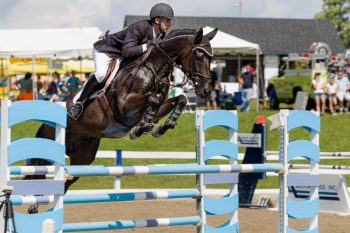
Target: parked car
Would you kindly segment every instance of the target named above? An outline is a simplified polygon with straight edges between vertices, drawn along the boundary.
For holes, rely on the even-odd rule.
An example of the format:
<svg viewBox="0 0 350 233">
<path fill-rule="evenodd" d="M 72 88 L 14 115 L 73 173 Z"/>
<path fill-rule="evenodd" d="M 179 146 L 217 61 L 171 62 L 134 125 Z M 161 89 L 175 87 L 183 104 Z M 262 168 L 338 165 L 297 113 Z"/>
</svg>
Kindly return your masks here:
<svg viewBox="0 0 350 233">
<path fill-rule="evenodd" d="M 311 87 L 311 82 L 315 74 L 315 73 L 319 72 L 321 74 L 321 78 L 326 84 L 328 75 L 327 66 L 328 61 L 327 57 L 329 56 L 322 54 L 291 54 L 287 57 L 283 58 L 284 63 L 280 70 L 279 75 L 270 79 L 267 90 L 267 94 L 269 98 L 270 109 L 278 109 L 280 103 L 293 104 L 296 98 L 297 92 L 302 91 L 308 92 L 312 101 L 313 95 L 313 90 Z"/>
</svg>

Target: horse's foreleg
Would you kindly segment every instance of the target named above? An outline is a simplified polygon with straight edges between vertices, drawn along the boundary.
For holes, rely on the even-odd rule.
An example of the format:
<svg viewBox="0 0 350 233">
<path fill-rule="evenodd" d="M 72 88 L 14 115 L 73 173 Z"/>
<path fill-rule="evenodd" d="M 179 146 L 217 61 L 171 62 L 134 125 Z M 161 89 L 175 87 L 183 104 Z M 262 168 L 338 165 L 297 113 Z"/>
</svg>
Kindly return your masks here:
<svg viewBox="0 0 350 233">
<path fill-rule="evenodd" d="M 131 139 L 135 139 L 139 137 L 143 134 L 148 133 L 152 131 L 154 118 L 156 114 L 162 100 L 164 99 L 162 95 L 153 95 L 148 97 L 148 102 L 149 106 L 147 107 L 144 118 L 140 124 L 132 128 L 129 134 L 129 135 Z"/>
<path fill-rule="evenodd" d="M 165 122 L 165 123 L 160 125 L 156 125 L 152 130 L 152 136 L 156 137 L 157 138 L 164 134 L 169 129 L 173 129 L 176 125 L 176 123 L 187 103 L 187 98 L 183 95 L 179 95 L 179 96 L 166 100 L 160 107 L 155 116 L 153 120 L 154 122 L 158 121 L 169 113 L 171 112 L 170 116 L 169 117 Z"/>
</svg>

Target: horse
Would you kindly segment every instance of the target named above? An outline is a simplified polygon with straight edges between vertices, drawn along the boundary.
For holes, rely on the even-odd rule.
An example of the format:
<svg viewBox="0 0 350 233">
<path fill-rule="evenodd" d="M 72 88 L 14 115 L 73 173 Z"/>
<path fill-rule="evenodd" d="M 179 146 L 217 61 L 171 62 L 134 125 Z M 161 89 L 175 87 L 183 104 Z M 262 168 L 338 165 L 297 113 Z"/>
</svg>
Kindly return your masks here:
<svg viewBox="0 0 350 233">
<path fill-rule="evenodd" d="M 167 98 L 170 86 L 169 75 L 175 66 L 180 68 L 185 74 L 194 87 L 196 95 L 205 99 L 211 92 L 210 66 L 213 53 L 210 42 L 217 33 L 217 29 L 203 36 L 203 28 L 199 30 L 181 29 L 171 31 L 163 40 L 150 46 L 144 55 L 134 61 L 122 61 L 120 68 L 116 76 L 107 88 L 99 93 L 98 97 L 87 101 L 85 109 L 81 117 L 77 120 L 68 117 L 66 132 L 66 153 L 70 159 L 70 165 L 88 165 L 93 162 L 102 138 L 120 138 L 128 135 L 134 140 L 145 133 L 150 133 L 155 137 L 159 137 L 175 127 L 178 119 L 187 103 L 187 98 L 183 95 L 171 98 Z M 46 124 L 42 124 L 36 133 L 36 137 L 53 139 L 55 134 L 53 128 Z M 33 158 L 28 165 L 48 165 L 47 161 Z M 75 177 L 65 182 L 65 193 L 72 184 L 80 178 Z M 161 125 L 153 125 L 170 113 L 168 119 Z M 27 176 L 26 179 L 41 179 L 45 177 L 37 176 Z M 72 98 L 67 101 L 67 106 L 72 105 Z"/>
</svg>

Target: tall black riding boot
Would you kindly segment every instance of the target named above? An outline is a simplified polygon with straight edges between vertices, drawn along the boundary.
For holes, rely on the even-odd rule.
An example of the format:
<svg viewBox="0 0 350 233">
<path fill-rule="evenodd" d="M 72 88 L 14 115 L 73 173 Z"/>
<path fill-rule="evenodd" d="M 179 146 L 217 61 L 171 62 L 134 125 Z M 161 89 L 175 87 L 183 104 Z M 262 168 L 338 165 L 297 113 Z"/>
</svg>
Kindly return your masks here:
<svg viewBox="0 0 350 233">
<path fill-rule="evenodd" d="M 100 84 L 97 80 L 95 76 L 96 75 L 91 75 L 87 82 L 84 86 L 81 94 L 79 98 L 76 103 L 70 106 L 67 110 L 68 115 L 72 117 L 75 120 L 79 119 L 79 118 L 83 112 L 85 99 L 89 98 L 94 92 L 99 84 Z"/>
</svg>

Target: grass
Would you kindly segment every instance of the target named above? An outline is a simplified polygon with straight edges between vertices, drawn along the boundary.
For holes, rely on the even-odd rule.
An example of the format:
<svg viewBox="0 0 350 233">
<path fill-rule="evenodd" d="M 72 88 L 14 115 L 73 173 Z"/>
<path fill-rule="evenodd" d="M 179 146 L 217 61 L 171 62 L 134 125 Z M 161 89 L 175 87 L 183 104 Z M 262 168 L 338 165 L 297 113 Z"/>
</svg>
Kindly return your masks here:
<svg viewBox="0 0 350 233">
<path fill-rule="evenodd" d="M 129 151 L 194 151 L 196 141 L 195 137 L 194 124 L 195 117 L 194 114 L 184 114 L 180 117 L 176 129 L 170 131 L 165 135 L 158 139 L 156 139 L 149 135 L 146 135 L 134 141 L 130 140 L 126 137 L 121 139 L 104 139 L 101 141 L 100 150 L 112 150 L 119 148 Z M 350 151 L 350 144 L 348 141 L 350 129 L 350 115 L 346 114 L 335 116 L 333 117 L 327 114 L 321 118 L 321 124 L 320 147 L 322 152 L 331 151 Z M 274 111 L 262 111 L 258 114 L 255 112 L 239 113 L 239 132 L 243 133 L 247 133 L 251 132 L 252 125 L 255 120 L 257 115 L 261 115 L 270 116 L 277 112 Z M 279 133 L 277 129 L 268 132 L 267 150 L 277 150 L 279 142 Z M 220 128 L 212 128 L 207 131 L 207 139 L 214 138 L 221 139 L 225 139 L 228 135 L 224 129 Z M 292 140 L 298 138 L 309 139 L 307 131 L 300 129 L 291 131 L 290 138 Z M 270 127 L 270 123 L 268 122 L 266 127 Z"/>
<path fill-rule="evenodd" d="M 99 150 L 114 150 L 118 148 L 128 151 L 194 151 L 196 142 L 194 126 L 195 114 L 183 114 L 180 118 L 177 126 L 175 130 L 171 130 L 165 135 L 158 139 L 156 139 L 148 135 L 143 136 L 137 140 L 133 141 L 126 137 L 119 139 L 102 139 Z M 350 151 L 349 135 L 350 129 L 350 115 L 344 114 L 333 117 L 326 115 L 321 118 L 321 130 L 320 143 L 321 151 Z M 195 188 L 195 179 L 188 176 L 155 176 L 128 176 L 122 178 L 122 188 Z M 114 177 L 83 177 L 71 188 L 76 189 L 83 189 L 112 188 L 113 181 Z M 263 114 L 268 117 L 277 111 L 262 111 L 258 114 L 253 111 L 246 113 L 239 113 L 239 132 L 243 133 L 247 133 L 251 131 L 252 125 L 257 115 Z M 23 137 L 32 137 L 40 124 L 35 122 L 26 122 L 13 127 L 12 134 L 12 139 Z M 126 165 L 147 164 L 154 164 L 191 163 L 195 162 L 190 160 L 132 159 L 126 159 L 122 162 Z M 206 135 L 206 139 L 227 139 L 228 134 L 223 128 L 212 128 L 207 131 Z M 272 131 L 268 131 L 268 150 L 277 150 L 279 141 L 279 133 L 276 129 Z M 269 177 L 258 184 L 259 188 L 277 188 L 277 177 Z M 290 135 L 290 140 L 299 139 L 308 139 L 308 133 L 304 130 L 293 130 Z M 350 160 L 323 160 L 322 164 L 350 165 Z M 115 160 L 109 159 L 98 159 L 93 163 L 98 164 L 113 165 Z M 349 176 L 346 176 L 348 183 L 350 183 Z M 245 152 L 242 147 L 239 152 Z M 267 123 L 268 128 L 271 124 Z"/>
</svg>

